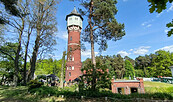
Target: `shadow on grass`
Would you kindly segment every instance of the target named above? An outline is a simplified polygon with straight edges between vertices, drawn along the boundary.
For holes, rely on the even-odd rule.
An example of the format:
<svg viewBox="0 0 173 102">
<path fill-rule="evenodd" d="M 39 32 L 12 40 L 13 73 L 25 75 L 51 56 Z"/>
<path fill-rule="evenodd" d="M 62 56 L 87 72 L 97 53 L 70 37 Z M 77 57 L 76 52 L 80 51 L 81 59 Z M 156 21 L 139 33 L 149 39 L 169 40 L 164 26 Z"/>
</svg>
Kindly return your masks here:
<svg viewBox="0 0 173 102">
<path fill-rule="evenodd" d="M 11 87 L 7 87 L 1 86 L 0 89 L 0 101 L 9 102 L 14 102 L 12 101 L 19 102 L 32 102 L 30 101 L 35 102 L 36 102 L 40 99 L 39 98 L 38 96 L 29 94 L 28 91 L 27 87 L 19 87 L 15 88 Z"/>
</svg>

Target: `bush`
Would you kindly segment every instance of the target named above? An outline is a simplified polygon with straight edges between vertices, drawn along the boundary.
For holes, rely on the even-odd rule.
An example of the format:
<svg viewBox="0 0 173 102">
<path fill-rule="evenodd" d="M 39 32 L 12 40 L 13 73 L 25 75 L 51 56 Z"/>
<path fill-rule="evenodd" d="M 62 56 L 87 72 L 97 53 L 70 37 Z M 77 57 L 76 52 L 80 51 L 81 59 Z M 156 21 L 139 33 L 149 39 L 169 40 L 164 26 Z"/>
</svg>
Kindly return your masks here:
<svg viewBox="0 0 173 102">
<path fill-rule="evenodd" d="M 35 93 L 40 96 L 42 97 L 50 95 L 51 96 L 56 96 L 59 91 L 58 91 L 56 87 L 42 86 L 38 88 L 36 88 L 30 89 L 29 92 L 31 93 Z"/>
<path fill-rule="evenodd" d="M 43 82 L 39 82 L 36 80 L 30 80 L 30 82 L 28 84 L 29 89 L 37 88 L 41 87 L 44 83 Z"/>
</svg>

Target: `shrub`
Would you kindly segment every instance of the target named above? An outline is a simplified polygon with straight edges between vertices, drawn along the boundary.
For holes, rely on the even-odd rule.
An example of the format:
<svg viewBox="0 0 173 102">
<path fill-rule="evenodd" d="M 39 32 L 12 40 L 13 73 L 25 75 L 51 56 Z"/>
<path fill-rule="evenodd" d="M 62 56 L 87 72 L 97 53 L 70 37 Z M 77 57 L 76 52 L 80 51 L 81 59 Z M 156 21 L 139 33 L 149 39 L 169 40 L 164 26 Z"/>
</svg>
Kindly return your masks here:
<svg viewBox="0 0 173 102">
<path fill-rule="evenodd" d="M 58 92 L 57 88 L 56 87 L 42 86 L 38 88 L 36 88 L 30 89 L 29 92 L 32 93 L 36 93 L 38 95 L 42 97 L 50 95 L 51 96 L 56 96 Z"/>
<path fill-rule="evenodd" d="M 43 82 L 39 82 L 36 80 L 30 80 L 30 82 L 28 84 L 29 89 L 37 88 L 41 87 L 44 83 Z"/>
</svg>

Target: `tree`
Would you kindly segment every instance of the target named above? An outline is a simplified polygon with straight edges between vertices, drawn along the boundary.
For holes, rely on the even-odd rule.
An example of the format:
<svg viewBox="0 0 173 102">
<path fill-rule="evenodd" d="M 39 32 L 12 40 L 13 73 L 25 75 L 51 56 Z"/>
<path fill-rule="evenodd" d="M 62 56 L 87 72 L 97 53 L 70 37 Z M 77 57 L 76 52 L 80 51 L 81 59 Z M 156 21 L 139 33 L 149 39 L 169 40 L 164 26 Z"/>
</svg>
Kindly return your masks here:
<svg viewBox="0 0 173 102">
<path fill-rule="evenodd" d="M 15 63 L 14 65 L 15 61 L 16 51 L 18 45 L 17 43 L 13 43 L 7 42 L 8 43 L 4 43 L 4 45 L 0 47 L 0 51 L 1 65 L 0 67 L 3 68 L 7 76 L 9 75 L 14 76 L 15 74 Z M 21 68 L 21 62 L 22 60 L 21 55 L 19 55 L 19 68 Z M 7 71 L 9 72 L 10 70 L 10 73 L 7 73 Z M 19 72 L 18 75 L 20 74 Z"/>
<path fill-rule="evenodd" d="M 5 7 L 6 12 L 5 13 L 7 12 L 9 14 L 17 17 L 21 17 L 22 15 L 22 11 L 21 13 L 18 7 L 17 9 L 17 4 L 18 0 L 0 0 L 0 3 L 4 5 Z M 1 13 L 0 18 L 0 24 L 6 24 L 8 21 L 9 20 L 4 17 L 3 18 L 3 13 L 4 12 L 0 11 L 0 15 Z"/>
<path fill-rule="evenodd" d="M 172 63 L 173 59 L 172 56 L 173 58 L 173 54 L 172 54 L 169 52 L 164 51 L 160 50 L 161 51 L 158 51 L 155 53 L 157 56 L 155 60 L 154 66 L 155 65 L 156 66 L 156 70 L 154 71 L 156 71 L 156 75 L 154 76 L 158 75 L 156 76 L 171 76 L 171 72 L 169 68 L 172 64 L 173 66 L 173 61 Z"/>
<path fill-rule="evenodd" d="M 113 59 L 112 67 L 114 68 L 114 71 L 116 76 L 115 77 L 119 79 L 122 79 L 124 75 L 125 71 L 125 65 L 124 60 L 119 53 L 116 57 L 114 54 Z"/>
<path fill-rule="evenodd" d="M 110 76 L 107 66 L 103 62 L 101 58 L 103 57 L 101 56 L 97 57 L 96 58 L 96 73 L 95 75 L 97 80 L 96 83 L 96 91 L 97 91 L 101 88 L 110 88 L 111 81 L 109 80 L 111 79 Z M 84 74 L 85 75 L 81 76 L 82 82 L 81 80 L 79 84 L 80 86 L 80 90 L 82 86 L 82 90 L 86 89 L 87 90 L 93 89 L 92 88 L 92 76 L 93 70 L 92 72 L 94 65 L 92 63 L 91 59 L 87 58 L 89 59 L 86 59 L 83 63 L 82 69 L 81 69 Z"/>
<path fill-rule="evenodd" d="M 129 77 L 129 76 L 133 79 L 135 75 L 135 71 L 133 66 L 129 60 L 125 60 L 125 76 L 128 77 Z"/>
<path fill-rule="evenodd" d="M 78 0 L 81 1 L 81 5 L 86 9 L 84 10 L 80 9 L 81 14 L 87 17 L 88 19 L 88 24 L 84 30 L 83 35 L 82 33 L 83 41 L 91 43 L 91 54 L 92 64 L 94 65 L 92 73 L 92 89 L 95 90 L 96 84 L 96 79 L 95 75 L 96 71 L 96 63 L 94 49 L 94 43 L 96 43 L 101 46 L 99 48 L 100 51 L 104 50 L 108 47 L 107 44 L 107 40 L 111 40 L 116 41 L 121 39 L 125 34 L 124 28 L 124 24 L 119 24 L 115 18 L 115 14 L 117 13 L 117 9 L 115 5 L 118 2 L 115 0 L 105 0 L 107 1 L 99 0 Z"/>
<path fill-rule="evenodd" d="M 25 27 L 25 18 L 28 14 L 26 6 L 27 6 L 27 2 L 23 1 L 13 0 L 15 1 L 11 0 L 1 0 L 1 3 L 3 3 L 7 12 L 3 12 L 3 14 L 1 11 L 1 16 L 2 18 L 0 22 L 2 23 L 0 24 L 6 24 L 7 26 L 11 26 L 14 31 L 15 29 L 16 34 L 18 34 L 18 39 L 17 43 L 18 45 L 16 51 L 15 60 L 14 65 L 15 63 L 15 70 L 14 70 L 15 72 L 13 80 L 14 84 L 14 86 L 17 86 L 18 79 L 19 63 L 19 56 L 21 52 L 21 43 L 23 34 Z"/>
<path fill-rule="evenodd" d="M 34 19 L 34 22 L 32 22 L 36 25 L 34 25 L 36 32 L 37 35 L 35 40 L 35 44 L 33 50 L 32 56 L 30 62 L 30 67 L 31 65 L 28 76 L 28 81 L 32 79 L 33 79 L 35 70 L 36 63 L 39 50 L 42 46 L 42 49 L 46 49 L 46 47 L 50 49 L 51 49 L 54 44 L 56 44 L 55 37 L 54 38 L 54 33 L 56 30 L 56 22 L 55 18 L 56 18 L 54 14 L 56 11 L 56 0 L 49 0 L 45 1 L 37 0 L 33 0 L 33 2 L 31 2 L 32 8 L 32 12 L 30 12 Z"/>
<path fill-rule="evenodd" d="M 135 65 L 135 60 L 134 60 L 127 56 L 125 56 L 124 59 L 130 61 L 130 62 L 134 68 Z"/>
<path fill-rule="evenodd" d="M 65 60 L 66 52 L 65 50 L 63 53 L 62 61 L 61 72 L 60 83 L 60 87 L 63 88 L 64 75 Z"/>
<path fill-rule="evenodd" d="M 160 13 L 167 8 L 168 7 L 166 7 L 168 2 L 171 3 L 173 2 L 173 0 L 149 0 L 147 1 L 151 4 L 149 5 L 150 7 L 149 11 L 150 9 L 150 13 L 153 13 L 155 11 L 158 13 Z M 173 28 L 172 30 L 173 24 L 173 20 L 166 25 L 168 28 L 171 28 L 169 32 L 168 30 L 168 34 L 167 34 L 169 38 L 173 33 Z"/>
<path fill-rule="evenodd" d="M 147 71 L 147 67 L 151 64 L 151 62 L 148 55 L 144 55 L 146 56 L 140 56 L 135 59 L 136 69 L 142 69 L 144 73 L 144 76 L 147 77 L 148 75 Z"/>
</svg>

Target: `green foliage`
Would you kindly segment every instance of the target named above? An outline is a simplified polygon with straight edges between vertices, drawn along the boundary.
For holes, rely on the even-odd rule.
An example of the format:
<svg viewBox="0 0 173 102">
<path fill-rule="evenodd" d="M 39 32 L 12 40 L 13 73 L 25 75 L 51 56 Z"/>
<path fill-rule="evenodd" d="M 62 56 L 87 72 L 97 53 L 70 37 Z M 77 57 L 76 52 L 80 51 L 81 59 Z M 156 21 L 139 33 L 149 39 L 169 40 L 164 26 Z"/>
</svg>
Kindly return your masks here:
<svg viewBox="0 0 173 102">
<path fill-rule="evenodd" d="M 108 46 L 107 44 L 107 40 L 111 40 L 116 41 L 121 39 L 125 34 L 124 28 L 124 24 L 118 23 L 116 19 L 115 20 L 115 15 L 116 15 L 118 10 L 117 10 L 116 6 L 117 0 L 108 0 L 104 1 L 96 0 L 81 0 L 81 5 L 86 9 L 80 9 L 81 14 L 85 16 L 89 19 L 88 22 L 88 24 L 84 30 L 83 34 L 82 32 L 82 37 L 83 41 L 88 42 L 93 42 L 90 40 L 92 40 L 97 43 L 100 47 L 99 48 L 100 51 L 105 50 L 106 50 Z M 94 39 L 90 38 L 90 34 L 94 36 Z M 92 31 L 92 32 L 89 31 L 93 30 Z"/>
<path fill-rule="evenodd" d="M 110 86 L 110 75 L 108 73 L 108 67 L 107 69 L 106 65 L 104 65 L 99 57 L 96 57 L 96 72 L 95 76 L 97 80 L 96 83 L 96 89 L 98 90 L 100 88 L 109 88 Z M 84 62 L 84 64 L 81 70 L 83 70 L 81 71 L 85 73 L 84 74 L 81 78 L 80 87 L 80 89 L 85 90 L 91 90 L 92 86 L 91 88 L 91 83 L 93 79 L 92 76 L 92 71 L 94 70 L 92 70 L 94 66 L 91 61 L 92 60 L 88 59 Z"/>
<path fill-rule="evenodd" d="M 167 28 L 172 28 L 173 27 L 173 20 L 165 26 L 169 27 Z M 167 34 L 169 38 L 173 33 L 173 29 L 169 30 L 171 31 L 168 31 L 168 34 Z"/>
<path fill-rule="evenodd" d="M 115 77 L 119 79 L 123 79 L 123 77 L 125 73 L 125 65 L 124 60 L 119 53 L 116 57 L 115 55 L 113 56 L 112 67 L 115 73 Z"/>
<path fill-rule="evenodd" d="M 138 77 L 144 77 L 144 71 L 140 69 L 136 69 L 138 70 L 135 70 L 135 75 Z"/>
<path fill-rule="evenodd" d="M 129 60 L 125 60 L 125 76 L 128 77 L 130 76 L 133 80 L 134 79 L 135 73 L 135 71 L 130 61 Z"/>
<path fill-rule="evenodd" d="M 149 66 L 151 61 L 149 56 L 147 55 L 143 56 L 140 56 L 135 59 L 136 63 L 135 61 L 136 67 L 135 65 L 136 69 L 143 69 L 144 73 L 144 76 L 147 77 L 148 75 L 147 70 L 147 66 Z"/>
<path fill-rule="evenodd" d="M 2 3 L 5 7 L 6 12 L 14 16 L 18 17 L 22 16 L 22 13 L 21 12 L 17 6 L 17 4 L 18 0 L 0 0 L 0 4 L 2 5 Z M 8 20 L 1 15 L 0 18 L 0 24 L 4 24 L 8 22 Z M 2 13 L 0 9 L 0 15 Z"/>
<path fill-rule="evenodd" d="M 147 1 L 151 4 L 149 5 L 150 7 L 149 11 L 150 9 L 150 13 L 153 13 L 155 11 L 159 13 L 160 13 L 167 8 L 168 7 L 166 7 L 168 2 L 171 3 L 173 2 L 173 0 L 149 0 Z M 173 29 L 169 29 L 171 30 L 167 32 L 169 33 L 167 34 L 169 38 L 173 33 Z M 173 26 L 172 22 L 173 24 L 173 21 L 171 22 L 166 25 L 168 28 L 172 28 Z"/>
<path fill-rule="evenodd" d="M 50 58 L 48 59 L 39 60 L 36 62 L 38 62 L 36 66 L 36 69 L 35 74 L 37 75 L 39 75 L 46 74 L 44 75 L 49 74 L 54 74 L 60 78 L 61 70 L 62 63 L 62 59 L 60 60 L 54 60 Z M 65 70 L 65 65 L 64 68 Z M 64 73 L 65 75 L 65 72 Z"/>
<path fill-rule="evenodd" d="M 59 90 L 55 87 L 43 86 L 42 86 L 40 87 L 29 89 L 29 92 L 33 94 L 35 93 L 40 96 L 43 97 L 48 96 L 50 94 L 52 97 L 54 95 L 55 97 L 58 91 Z"/>
<path fill-rule="evenodd" d="M 160 50 L 161 51 L 158 51 L 155 53 L 157 56 L 155 60 L 154 66 L 156 66 L 156 73 L 157 75 L 166 76 L 171 76 L 171 72 L 169 68 L 172 64 L 173 66 L 173 60 L 172 62 L 173 58 L 173 53 L 168 52 Z"/>
<path fill-rule="evenodd" d="M 172 53 L 165 51 L 160 50 L 160 51 L 155 52 L 155 54 L 146 55 L 144 56 L 140 56 L 135 59 L 135 63 L 136 65 L 135 67 L 137 76 L 146 77 L 150 77 L 165 76 L 171 76 L 171 72 L 169 68 L 172 64 L 173 66 L 173 53 Z M 144 72 L 144 76 L 143 74 Z"/>
<path fill-rule="evenodd" d="M 41 87 L 44 83 L 42 82 L 38 82 L 38 80 L 30 80 L 28 83 L 29 90 L 32 89 Z"/>
</svg>

